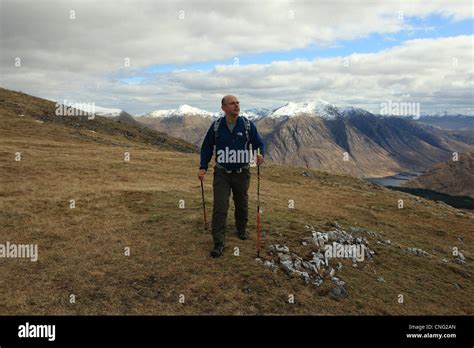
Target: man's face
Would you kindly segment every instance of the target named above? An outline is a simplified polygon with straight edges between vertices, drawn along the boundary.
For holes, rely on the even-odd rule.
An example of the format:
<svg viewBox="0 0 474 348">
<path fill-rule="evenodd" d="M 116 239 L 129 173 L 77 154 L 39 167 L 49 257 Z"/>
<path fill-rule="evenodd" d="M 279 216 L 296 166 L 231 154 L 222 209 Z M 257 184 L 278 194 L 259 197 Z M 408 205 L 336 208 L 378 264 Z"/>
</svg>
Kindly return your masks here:
<svg viewBox="0 0 474 348">
<path fill-rule="evenodd" d="M 222 105 L 222 109 L 225 113 L 225 114 L 233 117 L 237 117 L 239 115 L 240 111 L 240 104 L 239 100 L 235 97 L 234 96 L 230 96 L 226 98 L 225 103 L 226 104 Z"/>
</svg>

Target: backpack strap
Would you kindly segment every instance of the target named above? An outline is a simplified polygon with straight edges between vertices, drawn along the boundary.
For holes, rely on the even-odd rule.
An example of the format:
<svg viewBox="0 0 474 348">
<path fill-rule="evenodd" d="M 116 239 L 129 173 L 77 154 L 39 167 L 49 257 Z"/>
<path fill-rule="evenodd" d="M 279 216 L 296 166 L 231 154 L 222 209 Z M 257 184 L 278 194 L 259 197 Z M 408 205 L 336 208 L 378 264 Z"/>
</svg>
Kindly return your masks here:
<svg viewBox="0 0 474 348">
<path fill-rule="evenodd" d="M 214 120 L 213 128 L 215 137 L 215 141 L 214 150 L 215 156 L 217 156 L 217 146 L 219 134 L 219 128 L 221 121 L 223 117 L 219 117 L 215 122 Z"/>
<path fill-rule="evenodd" d="M 242 116 L 245 126 L 245 127 L 246 140 L 245 149 L 250 151 L 251 155 L 252 153 L 253 149 L 252 145 L 250 141 L 250 134 L 251 128 L 249 119 L 244 116 Z M 251 166 L 253 167 L 255 162 L 255 159 L 251 158 L 253 157 L 251 156 L 250 165 Z"/>
<path fill-rule="evenodd" d="M 240 116 L 243 118 L 245 126 L 246 139 L 247 143 L 250 141 L 250 129 L 251 129 L 250 125 L 250 121 L 244 116 Z"/>
<path fill-rule="evenodd" d="M 215 122 L 214 120 L 214 129 L 215 137 L 217 140 L 218 136 L 218 132 L 221 120 L 222 120 L 222 117 L 218 118 Z M 216 142 L 217 144 L 217 141 Z"/>
<path fill-rule="evenodd" d="M 220 124 L 222 120 L 225 117 L 221 117 L 214 121 L 213 127 L 215 138 L 215 151 L 217 148 L 217 146 L 219 134 L 219 130 Z M 251 129 L 250 122 L 247 117 L 241 116 L 244 122 L 245 128 L 246 142 L 246 146 L 245 146 L 247 149 L 247 145 L 250 141 L 250 133 Z"/>
</svg>

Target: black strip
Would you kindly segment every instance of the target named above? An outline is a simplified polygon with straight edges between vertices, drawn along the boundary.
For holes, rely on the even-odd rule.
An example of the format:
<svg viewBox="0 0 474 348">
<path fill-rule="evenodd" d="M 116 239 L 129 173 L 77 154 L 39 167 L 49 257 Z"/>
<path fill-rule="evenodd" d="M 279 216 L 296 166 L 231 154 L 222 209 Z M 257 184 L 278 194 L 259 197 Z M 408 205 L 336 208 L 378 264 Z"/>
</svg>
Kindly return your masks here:
<svg viewBox="0 0 474 348">
<path fill-rule="evenodd" d="M 472 316 L 455 316 L 377 317 L 373 316 L 329 317 L 268 317 L 245 316 L 237 317 L 205 316 L 185 317 L 179 316 L 167 317 L 145 316 L 16 316 L 0 317 L 0 346 L 3 348 L 18 344 L 50 345 L 67 344 L 128 344 L 132 345 L 149 343 L 158 344 L 205 344 L 254 343 L 259 345 L 280 343 L 292 345 L 306 343 L 313 344 L 396 344 L 429 345 L 446 344 L 451 345 L 468 344 L 472 346 L 473 339 L 472 328 Z M 47 338 L 18 338 L 19 326 L 26 323 L 39 325 L 55 324 L 55 342 L 49 342 Z M 442 333 L 456 334 L 456 338 L 407 338 L 406 334 L 429 334 Z M 424 329 L 409 329 L 409 325 L 425 325 Z M 451 325 L 455 325 L 456 329 L 447 329 Z M 431 329 L 426 329 L 426 325 L 433 325 Z M 435 325 L 444 325 L 443 329 Z"/>
</svg>

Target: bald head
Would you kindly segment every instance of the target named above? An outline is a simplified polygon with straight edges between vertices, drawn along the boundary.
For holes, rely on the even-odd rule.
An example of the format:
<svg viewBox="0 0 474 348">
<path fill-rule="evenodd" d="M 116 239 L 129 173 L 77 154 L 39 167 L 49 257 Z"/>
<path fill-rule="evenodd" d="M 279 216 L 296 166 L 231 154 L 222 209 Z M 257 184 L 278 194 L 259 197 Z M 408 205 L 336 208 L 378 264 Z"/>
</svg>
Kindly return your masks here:
<svg viewBox="0 0 474 348">
<path fill-rule="evenodd" d="M 236 97 L 232 95 L 227 95 L 222 98 L 221 103 L 221 107 L 224 112 L 225 112 L 226 116 L 228 116 L 232 118 L 236 118 L 239 115 L 240 111 L 240 103 L 237 97 Z"/>
<path fill-rule="evenodd" d="M 226 101 L 230 98 L 234 98 L 236 99 L 238 98 L 232 95 L 226 95 L 222 98 L 221 102 L 221 106 L 223 106 L 228 102 Z"/>
</svg>

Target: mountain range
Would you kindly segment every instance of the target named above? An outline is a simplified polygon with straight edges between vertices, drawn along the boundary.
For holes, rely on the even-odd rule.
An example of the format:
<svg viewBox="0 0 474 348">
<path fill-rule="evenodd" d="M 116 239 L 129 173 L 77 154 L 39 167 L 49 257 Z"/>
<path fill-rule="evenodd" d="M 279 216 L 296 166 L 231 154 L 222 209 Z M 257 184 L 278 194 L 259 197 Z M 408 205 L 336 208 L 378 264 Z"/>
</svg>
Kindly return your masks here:
<svg viewBox="0 0 474 348">
<path fill-rule="evenodd" d="M 446 114 L 444 115 L 424 115 L 417 119 L 418 122 L 426 124 L 431 125 L 444 129 L 467 129 L 474 130 L 474 116 L 469 115 L 457 114 L 454 115 Z"/>
<path fill-rule="evenodd" d="M 361 177 L 381 177 L 403 172 L 416 172 L 428 170 L 438 163 L 448 160 L 454 152 L 466 152 L 474 149 L 474 129 L 444 129 L 437 126 L 424 123 L 424 120 L 438 120 L 459 118 L 462 116 L 424 116 L 417 120 L 407 117 L 402 117 L 375 115 L 361 108 L 349 107 L 340 107 L 320 99 L 303 102 L 289 102 L 275 109 L 257 108 L 243 111 L 241 115 L 249 118 L 256 124 L 267 147 L 267 162 L 292 165 Z M 51 120 L 55 122 L 71 123 L 90 128 L 95 124 L 108 124 L 104 127 L 110 131 L 111 125 L 119 123 L 130 125 L 139 131 L 141 137 L 154 138 L 150 131 L 155 131 L 159 137 L 167 136 L 173 139 L 180 139 L 199 147 L 213 120 L 223 116 L 223 112 L 211 112 L 184 104 L 175 109 L 157 110 L 135 117 L 120 109 L 96 107 L 96 115 L 104 117 L 94 122 L 86 122 L 80 118 L 70 119 L 58 116 Z M 46 118 L 51 119 L 50 109 Z M 14 93 L 5 90 L 5 94 Z"/>
<path fill-rule="evenodd" d="M 340 107 L 320 99 L 297 103 L 291 102 L 272 110 L 264 108 L 247 110 L 240 114 L 254 121 L 257 126 L 267 147 L 267 159 L 272 162 L 299 166 L 364 177 L 386 176 L 404 171 L 421 171 L 430 168 L 437 163 L 447 160 L 454 151 L 461 152 L 468 151 L 474 148 L 474 131 L 458 129 L 452 130 L 444 129 L 419 122 L 409 117 L 402 117 L 375 115 L 361 108 L 349 107 Z M 213 113 L 187 105 L 183 105 L 176 109 L 155 111 L 134 118 L 141 124 L 200 146 L 204 136 L 213 120 L 224 115 L 220 113 Z"/>
</svg>

